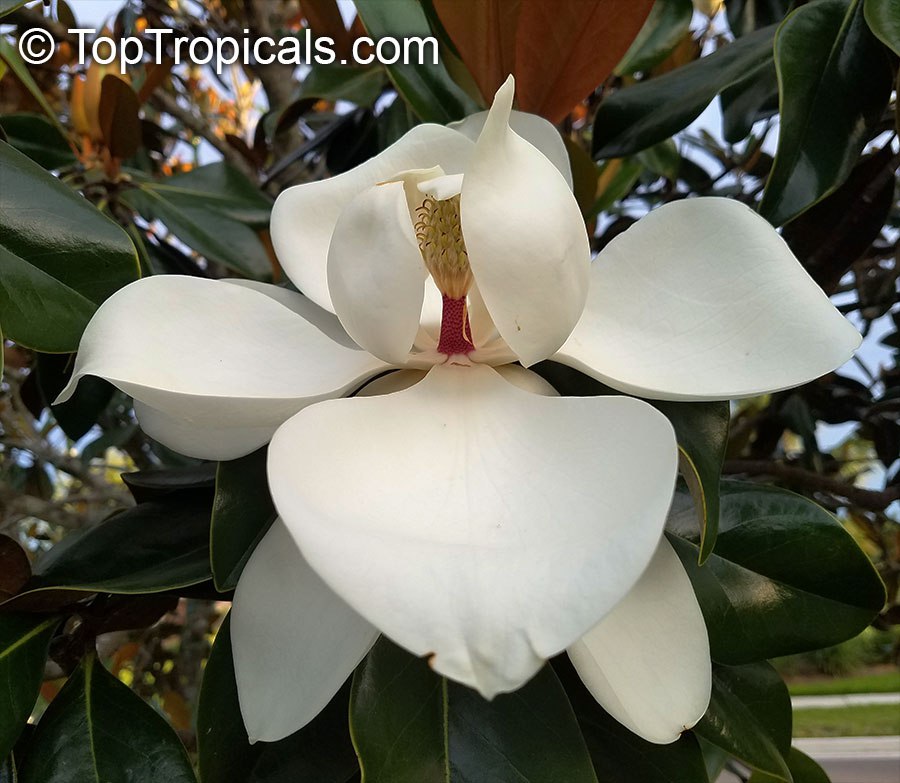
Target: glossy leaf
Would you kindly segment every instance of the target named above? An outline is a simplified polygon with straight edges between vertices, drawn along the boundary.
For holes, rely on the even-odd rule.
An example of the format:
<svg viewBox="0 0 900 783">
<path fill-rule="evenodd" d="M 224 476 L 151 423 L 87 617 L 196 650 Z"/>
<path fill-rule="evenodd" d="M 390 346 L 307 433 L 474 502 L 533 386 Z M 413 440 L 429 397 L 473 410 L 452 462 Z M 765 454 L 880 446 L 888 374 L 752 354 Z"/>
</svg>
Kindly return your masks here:
<svg viewBox="0 0 900 783">
<path fill-rule="evenodd" d="M 5 133 L 10 144 L 45 169 L 57 169 L 74 163 L 76 159 L 72 150 L 57 128 L 40 114 L 17 113 L 0 117 L 0 126 Z"/>
<path fill-rule="evenodd" d="M 874 34 L 886 45 L 892 49 L 894 53 L 900 56 L 900 0 L 865 0 L 864 12 L 867 23 Z"/>
<path fill-rule="evenodd" d="M 858 634 L 880 610 L 885 599 L 884 586 L 866 555 L 832 515 L 803 497 L 776 488 L 723 480 L 720 489 L 720 525 L 715 551 L 701 568 L 697 563 L 699 552 L 693 510 L 678 493 L 668 527 L 691 540 L 675 535 L 669 536 L 693 583 L 709 631 L 712 659 L 725 664 L 742 664 L 833 645 Z"/>
<path fill-rule="evenodd" d="M 703 564 L 714 550 L 718 532 L 720 511 L 719 484 L 727 444 L 730 413 L 729 402 L 678 403 L 653 400 L 652 404 L 668 418 L 674 427 L 679 447 L 679 471 L 685 479 L 693 499 L 700 531 L 698 562 Z"/>
<path fill-rule="evenodd" d="M 834 293 L 844 275 L 871 245 L 881 232 L 893 205 L 896 174 L 896 162 L 890 145 L 885 145 L 881 150 L 860 159 L 845 183 L 835 191 L 785 226 L 782 235 L 813 279 L 829 294 Z"/>
<path fill-rule="evenodd" d="M 462 118 L 481 109 L 451 78 L 441 61 L 434 65 L 430 51 L 426 50 L 425 62 L 421 64 L 414 61 L 405 65 L 401 62 L 386 66 L 389 75 L 401 95 L 423 121 L 445 124 Z M 432 34 L 423 7 L 414 0 L 395 0 L 388 4 L 374 0 L 360 0 L 356 4 L 357 11 L 371 37 L 376 40 L 387 37 L 400 38 L 414 36 L 427 37 Z"/>
<path fill-rule="evenodd" d="M 746 78 L 739 81 L 722 91 L 720 98 L 723 122 L 723 136 L 730 144 L 736 144 L 744 139 L 750 134 L 754 124 L 760 120 L 771 116 L 778 111 L 778 84 L 774 61 L 770 61 L 765 67 L 753 72 Z"/>
<path fill-rule="evenodd" d="M 170 499 L 177 495 L 191 494 L 212 499 L 217 468 L 217 463 L 202 463 L 196 466 L 161 469 L 156 469 L 122 474 L 122 478 L 137 503 Z"/>
<path fill-rule="evenodd" d="M 60 590 L 71 594 L 71 600 L 78 600 L 84 593 L 105 592 L 119 594 L 154 593 L 198 584 L 211 578 L 209 563 L 209 504 L 204 500 L 181 495 L 172 502 L 149 502 L 115 515 L 101 524 L 86 531 L 70 535 L 37 562 L 34 575 L 20 594 L 11 600 L 16 607 L 40 608 L 42 598 L 52 599 Z"/>
<path fill-rule="evenodd" d="M 696 738 L 691 732 L 687 732 L 675 743 L 664 745 L 651 743 L 632 733 L 604 711 L 583 685 L 567 656 L 563 655 L 553 659 L 553 667 L 562 682 L 575 713 L 590 754 L 599 783 L 704 783 L 709 783 L 702 754 Z"/>
<path fill-rule="evenodd" d="M 726 10 L 729 26 L 735 36 L 739 37 L 760 28 L 775 24 L 780 23 L 793 4 L 793 0 L 729 0 L 726 4 Z"/>
<path fill-rule="evenodd" d="M 216 586 L 220 590 L 234 589 L 245 564 L 256 545 L 268 530 L 277 515 L 268 487 L 266 468 L 267 449 L 263 448 L 240 459 L 220 463 L 216 475 L 216 491 L 210 531 L 210 551 L 212 571 Z"/>
<path fill-rule="evenodd" d="M 301 84 L 300 95 L 304 97 L 313 97 L 331 101 L 344 100 L 350 101 L 360 106 L 371 106 L 383 92 L 387 81 L 384 70 L 377 67 L 361 68 L 357 66 L 331 64 L 326 66 L 313 66 L 310 72 Z"/>
<path fill-rule="evenodd" d="M 795 747 L 791 747 L 786 761 L 794 783 L 831 783 L 829 776 L 818 763 Z M 750 778 L 749 783 L 779 783 L 781 778 L 767 774 L 763 772 L 755 771 Z"/>
<path fill-rule="evenodd" d="M 760 30 L 722 47 L 715 52 L 662 75 L 616 91 L 601 103 L 594 124 L 594 158 L 620 157 L 642 150 L 668 138 L 684 128 L 700 115 L 719 92 L 764 67 L 771 59 L 775 27 Z"/>
<path fill-rule="evenodd" d="M 60 405 L 51 404 L 66 385 L 74 364 L 74 356 L 67 354 L 38 354 L 36 367 L 38 384 L 44 404 L 52 409 L 54 417 L 64 432 L 71 440 L 76 441 L 87 434 L 111 400 L 115 389 L 109 382 L 95 376 L 86 377 L 79 385 L 71 399 Z"/>
<path fill-rule="evenodd" d="M 139 112 L 139 100 L 132 87 L 117 75 L 109 74 L 103 78 L 98 112 L 101 131 L 110 154 L 114 157 L 122 159 L 132 156 L 141 145 L 142 133 Z"/>
<path fill-rule="evenodd" d="M 30 0 L 0 0 L 0 16 L 3 16 L 20 7 Z"/>
<path fill-rule="evenodd" d="M 519 106 L 523 111 L 539 114 L 554 123 L 559 122 L 606 79 L 629 48 L 645 22 L 654 0 L 596 0 L 590 3 L 560 3 L 555 0 L 530 0 L 522 4 L 516 36 L 516 74 Z"/>
<path fill-rule="evenodd" d="M 131 241 L 123 231 L 88 202 L 6 143 L 0 142 L 0 255 L 0 324 L 6 337 L 34 349 L 49 352 L 70 352 L 76 350 L 83 329 L 99 303 L 139 275 L 138 261 Z"/>
<path fill-rule="evenodd" d="M 11 614 L 0 614 L 0 759 L 6 758 L 11 752 L 15 743 L 34 707 L 42 681 L 50 640 L 60 618 L 52 617 Z"/>
<path fill-rule="evenodd" d="M 220 263 L 232 270 L 253 279 L 266 280 L 272 278 L 272 265 L 265 248 L 254 230 L 236 218 L 232 199 L 175 183 L 165 181 L 161 183 L 144 182 L 137 188 L 125 192 L 121 200 L 148 220 L 159 220 L 179 239 L 191 248 L 211 261 Z"/>
<path fill-rule="evenodd" d="M 246 780 L 264 746 L 260 744 L 250 745 L 239 708 L 233 664 L 230 634 L 230 617 L 226 617 L 218 631 L 203 673 L 197 710 L 197 734 L 199 770 L 202 783 L 229 783 L 233 780 Z"/>
<path fill-rule="evenodd" d="M 169 783 L 196 783 L 189 759 L 179 739 L 163 717 L 99 664 L 91 653 L 79 665 L 43 715 L 31 740 L 30 749 L 20 770 L 20 783 L 72 783 L 76 781 L 165 781 Z"/>
<path fill-rule="evenodd" d="M 765 661 L 741 666 L 715 666 L 713 672 L 713 691 L 708 711 L 694 729 L 696 734 L 752 767 L 787 783 L 791 783 L 791 777 L 785 758 L 790 749 L 792 723 L 790 698 L 787 688 L 774 668 Z"/>
<path fill-rule="evenodd" d="M 648 71 L 661 62 L 677 47 L 690 27 L 694 9 L 691 0 L 656 0 L 641 30 L 613 72 L 619 76 Z"/>
<path fill-rule="evenodd" d="M 635 156 L 626 158 L 615 158 L 608 160 L 601 164 L 597 190 L 597 198 L 586 217 L 591 218 L 610 209 L 614 204 L 627 196 L 637 182 L 644 169 L 643 165 Z"/>
<path fill-rule="evenodd" d="M 775 59 L 780 86 L 780 130 L 775 160 L 760 207 L 760 213 L 776 226 L 784 224 L 832 192 L 846 180 L 881 116 L 891 92 L 892 72 L 886 52 L 869 29 L 863 17 L 863 0 L 820 0 L 799 8 L 788 17 L 778 31 L 775 46 Z"/>
<path fill-rule="evenodd" d="M 382 637 L 355 673 L 351 701 L 351 724 L 353 737 L 366 783 L 473 783 L 490 779 L 540 783 L 565 780 L 569 783 L 597 783 L 586 749 L 567 698 L 552 668 L 546 667 L 521 689 L 488 702 L 473 691 L 437 676 L 423 659 L 416 658 Z"/>
</svg>

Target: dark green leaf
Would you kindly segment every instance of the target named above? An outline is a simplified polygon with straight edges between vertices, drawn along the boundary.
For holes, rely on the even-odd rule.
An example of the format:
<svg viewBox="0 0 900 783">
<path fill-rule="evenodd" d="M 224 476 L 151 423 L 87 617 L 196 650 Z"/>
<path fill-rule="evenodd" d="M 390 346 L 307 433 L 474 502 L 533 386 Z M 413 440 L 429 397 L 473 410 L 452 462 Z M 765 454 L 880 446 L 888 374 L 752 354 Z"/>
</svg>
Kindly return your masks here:
<svg viewBox="0 0 900 783">
<path fill-rule="evenodd" d="M 77 781 L 162 781 L 166 783 L 196 783 L 189 759 L 181 742 L 162 716 L 101 666 L 92 653 L 84 659 L 45 712 L 31 741 L 31 748 L 20 770 L 20 783 L 73 783 Z"/>
<path fill-rule="evenodd" d="M 665 178 L 673 182 L 677 180 L 681 162 L 681 157 L 673 139 L 668 139 L 639 153 L 637 157 L 644 167 L 654 174 Z"/>
<path fill-rule="evenodd" d="M 779 23 L 784 17 L 792 5 L 792 0 L 727 0 L 726 9 L 729 26 L 735 36 L 739 37 L 760 28 Z"/>
<path fill-rule="evenodd" d="M 76 350 L 83 329 L 99 303 L 121 287 L 138 278 L 138 261 L 132 243 L 125 232 L 95 209 L 92 205 L 8 144 L 0 142 L 0 261 L 0 323 L 6 336 L 28 347 L 47 352 L 70 352 Z"/>
<path fill-rule="evenodd" d="M 59 619 L 55 617 L 9 614 L 0 614 L 0 759 L 6 758 L 11 752 L 16 741 L 33 709 L 42 681 L 49 643 Z"/>
<path fill-rule="evenodd" d="M 50 405 L 65 386 L 71 374 L 71 369 L 74 364 L 74 356 L 67 354 L 37 354 L 37 370 L 38 384 L 45 404 L 51 407 L 55 419 L 67 436 L 74 441 L 84 436 L 96 422 L 98 417 L 110 402 L 115 390 L 113 386 L 103 379 L 93 376 L 86 377 L 79 384 L 72 398 L 66 402 L 55 406 Z"/>
<path fill-rule="evenodd" d="M 35 114 L 20 113 L 0 116 L 0 125 L 5 133 L 10 144 L 45 169 L 56 169 L 73 164 L 76 160 L 72 150 L 57 128 L 42 116 Z"/>
<path fill-rule="evenodd" d="M 0 16 L 3 16 L 20 7 L 31 0 L 0 0 Z"/>
<path fill-rule="evenodd" d="M 900 0 L 865 0 L 865 18 L 872 32 L 886 45 L 892 49 L 894 53 L 900 56 Z"/>
<path fill-rule="evenodd" d="M 106 592 L 117 594 L 153 593 L 198 584 L 211 578 L 209 566 L 209 506 L 207 501 L 182 494 L 171 502 L 149 502 L 115 515 L 101 524 L 82 533 L 71 534 L 37 562 L 34 575 L 19 595 L 12 599 L 16 607 L 38 605 L 44 592 L 72 591 L 73 601 L 82 593 Z"/>
<path fill-rule="evenodd" d="M 608 160 L 601 164 L 598 188 L 601 192 L 586 217 L 590 219 L 610 209 L 614 204 L 627 196 L 637 182 L 644 169 L 643 164 L 635 157 Z"/>
<path fill-rule="evenodd" d="M 723 118 L 723 136 L 730 144 L 736 144 L 746 138 L 751 132 L 753 125 L 758 121 L 773 115 L 778 111 L 778 84 L 774 60 L 763 68 L 753 72 L 746 78 L 723 90 L 720 96 Z"/>
<path fill-rule="evenodd" d="M 670 536 L 693 583 L 709 630 L 713 660 L 728 664 L 741 664 L 832 645 L 857 635 L 881 609 L 885 597 L 884 586 L 866 555 L 833 516 L 807 499 L 777 488 L 723 480 L 720 489 L 720 528 L 715 551 L 701 568 L 697 563 L 699 552 L 692 509 L 679 492 L 669 526 L 693 540 Z"/>
<path fill-rule="evenodd" d="M 720 477 L 727 444 L 730 410 L 728 402 L 700 402 L 694 403 L 651 401 L 653 405 L 669 419 L 675 430 L 679 448 L 679 469 L 688 486 L 694 501 L 700 530 L 699 563 L 704 563 L 713 551 L 716 543 L 719 524 L 720 506 L 719 491 Z"/>
<path fill-rule="evenodd" d="M 713 689 L 709 709 L 694 729 L 696 734 L 752 767 L 789 783 L 791 778 L 785 758 L 790 748 L 791 736 L 791 703 L 788 691 L 777 672 L 766 661 L 742 666 L 715 666 L 713 670 Z"/>
<path fill-rule="evenodd" d="M 848 177 L 886 106 L 892 87 L 892 72 L 886 52 L 865 24 L 862 0 L 820 0 L 800 7 L 788 17 L 778 30 L 775 47 L 775 59 L 780 86 L 781 122 L 776 157 L 760 207 L 760 213 L 775 225 L 782 225 L 836 189 Z"/>
<path fill-rule="evenodd" d="M 253 229 L 240 222 L 212 197 L 187 195 L 182 189 L 174 190 L 165 186 L 146 183 L 123 194 L 122 201 L 142 215 L 147 220 L 159 220 L 179 239 L 195 251 L 210 260 L 251 278 L 265 280 L 271 279 L 272 267 L 264 246 Z"/>
<path fill-rule="evenodd" d="M 277 515 L 268 487 L 266 468 L 267 449 L 263 448 L 240 459 L 220 463 L 216 475 L 216 491 L 210 531 L 210 550 L 212 571 L 216 586 L 220 590 L 234 589 L 246 561 Z"/>
<path fill-rule="evenodd" d="M 203 673 L 197 712 L 197 736 L 200 778 L 203 783 L 229 783 L 236 780 L 245 781 L 264 747 L 260 744 L 250 745 L 242 720 L 237 695 L 230 636 L 230 617 L 226 617 L 218 632 Z"/>
<path fill-rule="evenodd" d="M 830 778 L 818 763 L 793 746 L 786 760 L 794 783 L 830 783 Z M 749 783 L 779 783 L 781 779 L 756 770 L 751 777 Z"/>
<path fill-rule="evenodd" d="M 693 13 L 693 5 L 691 0 L 656 0 L 641 30 L 614 71 L 619 76 L 640 72 L 647 72 L 666 58 L 680 42 L 689 28 Z"/>
<path fill-rule="evenodd" d="M 357 66 L 349 66 L 332 64 L 325 66 L 313 66 L 310 72 L 301 84 L 300 95 L 304 97 L 314 97 L 331 101 L 344 100 L 352 102 L 359 106 L 372 106 L 386 87 L 386 75 L 381 67 L 362 68 Z"/>
<path fill-rule="evenodd" d="M 0 534 L 0 602 L 17 593 L 28 580 L 31 574 L 30 562 L 23 548 L 13 539 L 8 536 Z"/>
<path fill-rule="evenodd" d="M 594 122 L 594 158 L 622 157 L 649 147 L 672 136 L 698 117 L 720 91 L 766 66 L 771 60 L 775 27 L 763 29 L 722 47 L 715 52 L 665 74 L 619 90 L 601 102 Z"/>
<path fill-rule="evenodd" d="M 186 491 L 199 494 L 206 492 L 212 498 L 217 468 L 217 463 L 204 463 L 194 466 L 165 469 L 158 469 L 122 474 L 122 478 L 137 503 L 141 503 L 169 498 L 176 494 L 182 494 Z"/>
<path fill-rule="evenodd" d="M 663 745 L 647 742 L 631 732 L 606 713 L 586 689 L 566 656 L 562 655 L 553 660 L 553 667 L 562 682 L 574 710 L 590 753 L 599 783 L 708 783 L 704 762 L 697 740 L 691 733 L 687 732 L 675 743 Z"/>
<path fill-rule="evenodd" d="M 424 61 L 421 65 L 416 60 L 415 49 L 407 66 L 399 62 L 385 67 L 401 95 L 423 121 L 443 123 L 461 119 L 467 115 L 480 111 L 482 107 L 477 104 L 453 81 L 442 63 L 433 64 L 431 50 L 426 47 Z M 400 39 L 416 36 L 423 38 L 432 35 L 426 15 L 420 3 L 415 0 L 395 0 L 388 4 L 374 0 L 360 0 L 356 5 L 358 13 L 370 35 L 376 40 L 389 37 Z"/>
<path fill-rule="evenodd" d="M 842 277 L 880 234 L 893 205 L 897 162 L 889 144 L 883 149 L 860 160 L 845 183 L 833 193 L 784 226 L 783 236 L 810 275 L 829 294 L 834 293 Z"/>
<path fill-rule="evenodd" d="M 416 658 L 382 637 L 355 673 L 350 716 L 354 741 L 366 783 L 478 783 L 513 780 L 523 783 L 596 782 L 586 748 L 564 691 L 551 667 L 546 667 L 521 689 L 488 702 L 477 693 L 437 676 L 423 659 Z"/>
</svg>

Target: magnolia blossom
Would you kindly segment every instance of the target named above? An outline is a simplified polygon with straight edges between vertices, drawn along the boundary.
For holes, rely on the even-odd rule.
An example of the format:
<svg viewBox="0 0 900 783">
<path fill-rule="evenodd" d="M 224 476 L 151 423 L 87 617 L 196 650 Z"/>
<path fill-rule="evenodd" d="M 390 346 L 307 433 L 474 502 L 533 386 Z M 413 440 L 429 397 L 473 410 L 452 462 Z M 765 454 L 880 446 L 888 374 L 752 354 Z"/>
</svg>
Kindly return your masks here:
<svg viewBox="0 0 900 783">
<path fill-rule="evenodd" d="M 564 398 L 527 367 L 549 357 L 634 396 L 675 400 L 729 399 L 790 387 L 817 377 L 847 360 L 860 340 L 769 225 L 739 202 L 697 198 L 661 206 L 608 245 L 591 263 L 587 233 L 573 196 L 566 152 L 556 129 L 538 117 L 512 111 L 512 78 L 498 91 L 491 110 L 449 127 L 421 124 L 377 157 L 341 176 L 288 189 L 276 202 L 271 221 L 272 240 L 285 271 L 304 295 L 259 283 L 156 276 L 128 285 L 102 305 L 84 333 L 74 376 L 61 401 L 85 374 L 103 376 L 132 396 L 144 431 L 179 452 L 209 459 L 235 459 L 269 442 L 268 477 L 279 518 L 250 557 L 236 590 L 231 629 L 241 710 L 251 739 L 278 740 L 310 722 L 383 633 L 443 674 L 490 697 L 523 686 L 550 657 L 566 650 L 596 700 L 626 727 L 654 743 L 672 742 L 704 714 L 710 694 L 710 657 L 704 621 L 685 570 L 662 534 L 676 479 L 677 448 L 672 426 L 654 407 L 632 396 Z"/>
</svg>

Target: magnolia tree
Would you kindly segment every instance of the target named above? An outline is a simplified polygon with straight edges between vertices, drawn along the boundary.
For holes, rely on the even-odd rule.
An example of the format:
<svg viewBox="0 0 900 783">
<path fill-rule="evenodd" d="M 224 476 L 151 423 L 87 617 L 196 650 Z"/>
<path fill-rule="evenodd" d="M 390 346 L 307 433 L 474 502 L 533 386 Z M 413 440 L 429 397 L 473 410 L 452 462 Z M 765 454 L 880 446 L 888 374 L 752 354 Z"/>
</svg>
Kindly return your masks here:
<svg viewBox="0 0 900 783">
<path fill-rule="evenodd" d="M 900 6 L 892 0 L 693 4 L 687 0 L 562 2 L 358 2 L 351 21 L 331 2 L 128 3 L 102 34 L 145 41 L 147 58 L 124 69 L 81 59 L 72 8 L 3 0 L 0 171 L 0 324 L 5 340 L 0 435 L 4 537 L 0 539 L 0 780 L 47 783 L 89 780 L 223 783 L 457 781 L 710 783 L 727 767 L 756 783 L 828 780 L 816 763 L 791 746 L 791 699 L 769 659 L 837 644 L 869 626 L 897 623 L 896 466 L 899 444 L 896 373 L 869 335 L 897 345 L 891 322 L 897 280 L 896 93 Z M 297 67 L 257 56 L 221 74 L 180 62 L 151 31 L 163 27 L 189 38 L 317 36 L 345 54 L 389 37 L 435 36 L 439 62 Z M 39 29 L 58 45 L 49 64 L 29 67 L 22 42 Z M 713 123 L 691 124 L 718 95 Z M 818 425 L 849 422 L 840 438 Z"/>
</svg>

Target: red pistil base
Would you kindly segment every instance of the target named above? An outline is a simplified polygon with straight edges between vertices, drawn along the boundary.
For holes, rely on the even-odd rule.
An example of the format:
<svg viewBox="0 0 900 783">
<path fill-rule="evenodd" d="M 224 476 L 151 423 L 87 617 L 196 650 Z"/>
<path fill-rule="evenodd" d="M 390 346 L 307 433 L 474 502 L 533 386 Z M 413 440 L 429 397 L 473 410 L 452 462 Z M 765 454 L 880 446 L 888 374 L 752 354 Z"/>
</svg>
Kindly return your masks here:
<svg viewBox="0 0 900 783">
<path fill-rule="evenodd" d="M 443 305 L 442 318 L 438 352 L 451 356 L 455 354 L 462 354 L 467 355 L 475 349 L 471 337 L 471 330 L 467 310 L 465 297 L 454 299 L 442 294 Z"/>
</svg>

